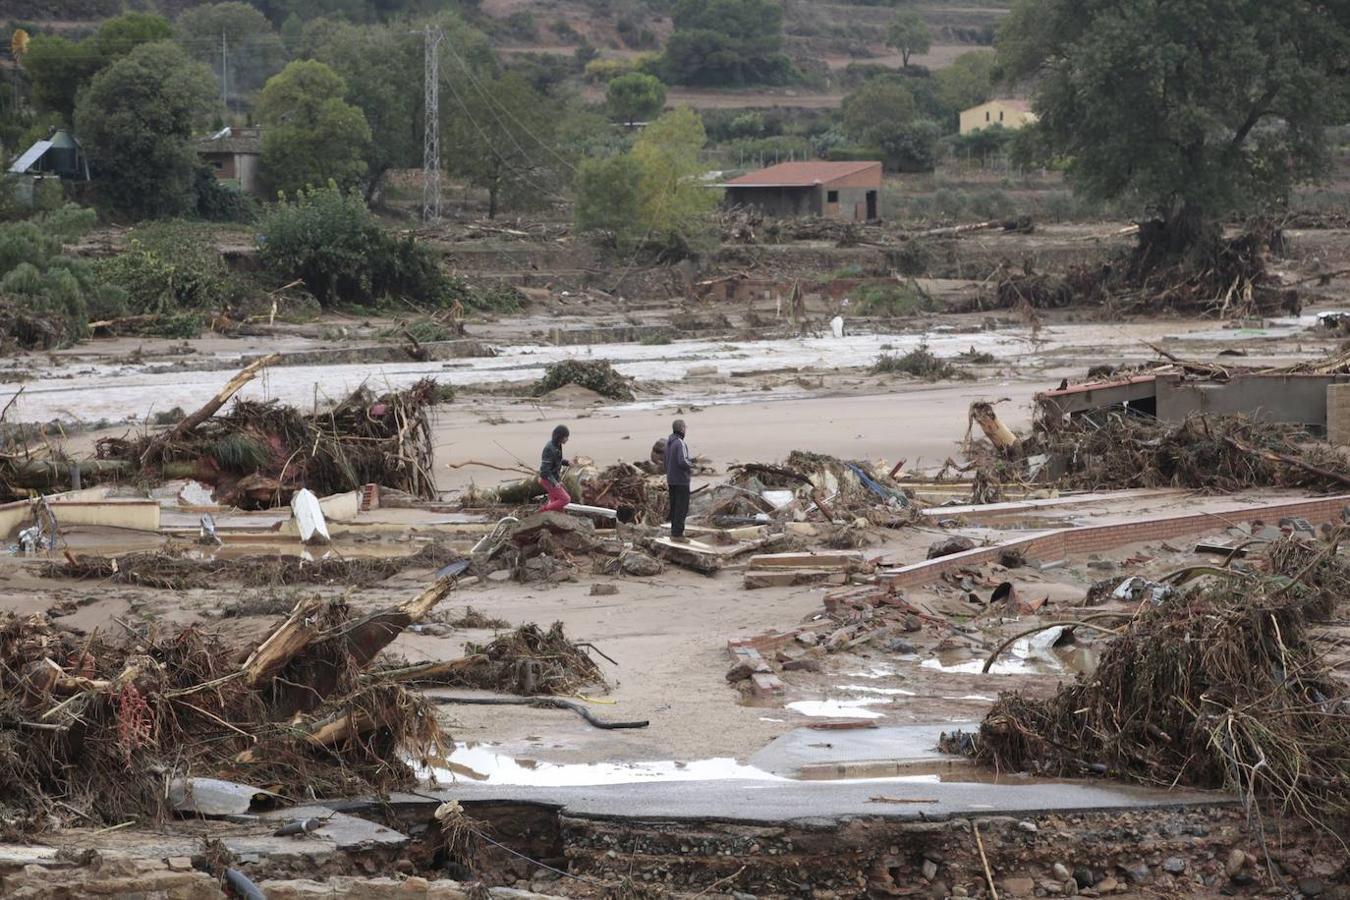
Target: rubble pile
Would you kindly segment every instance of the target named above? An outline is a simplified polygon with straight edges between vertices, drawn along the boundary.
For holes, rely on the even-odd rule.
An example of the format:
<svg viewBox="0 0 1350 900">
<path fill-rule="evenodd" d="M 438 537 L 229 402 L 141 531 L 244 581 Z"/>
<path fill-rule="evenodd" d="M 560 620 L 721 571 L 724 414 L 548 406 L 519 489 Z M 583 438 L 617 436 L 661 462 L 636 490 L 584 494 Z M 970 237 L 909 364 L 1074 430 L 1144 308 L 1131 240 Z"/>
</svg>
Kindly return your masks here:
<svg viewBox="0 0 1350 900">
<path fill-rule="evenodd" d="M 840 460 L 834 457 L 803 451 L 793 451 L 781 466 L 753 463 L 734 466 L 730 486 L 741 492 L 728 495 L 721 506 L 709 511 L 713 517 L 748 513 L 752 510 L 781 519 L 805 518 L 813 508 L 830 521 L 843 517 L 865 520 L 874 525 L 896 527 L 915 522 L 919 513 L 910 498 L 889 475 L 880 473 L 869 462 Z M 792 493 L 785 503 L 776 506 L 767 497 L 785 491 Z"/>
<path fill-rule="evenodd" d="M 396 607 L 357 619 L 345 605 L 307 597 L 257 647 L 239 648 L 195 627 L 175 632 L 152 630 L 123 643 L 62 630 L 46 616 L 0 617 L 0 830 L 24 833 L 72 823 L 116 824 L 145 817 L 160 819 L 170 812 L 169 786 L 194 777 L 212 777 L 262 786 L 283 796 L 346 795 L 411 786 L 416 779 L 405 759 L 426 759 L 441 754 L 442 737 L 430 705 L 393 681 L 369 677 L 368 665 L 404 628 L 427 614 L 454 586 L 445 578 L 420 595 Z"/>
<path fill-rule="evenodd" d="M 1350 565 L 1336 554 L 1336 544 L 1285 539 L 1274 543 L 1252 571 L 1197 566 L 1170 580 L 1185 587 L 1157 604 L 1148 600 L 1105 646 L 1097 669 L 1045 700 L 1031 700 L 1017 693 L 1003 694 L 983 722 L 973 743 L 954 738 L 949 745 L 968 749 L 977 760 L 1005 771 L 1030 771 L 1058 775 L 1109 774 L 1151 784 L 1226 788 L 1333 829 L 1350 815 L 1350 685 L 1331 676 L 1314 635 L 1316 622 L 1346 618 Z"/>
<path fill-rule="evenodd" d="M 43 577 L 106 581 L 167 590 L 205 589 L 217 586 L 223 581 L 236 582 L 247 587 L 278 587 L 299 584 L 314 584 L 368 587 L 389 579 L 404 571 L 422 569 L 439 569 L 463 557 L 443 543 L 432 543 L 407 556 L 304 559 L 294 555 L 248 555 L 227 559 L 196 559 L 188 548 L 178 545 L 154 552 L 137 552 L 115 557 L 71 554 L 64 562 L 48 562 L 38 570 Z"/>
<path fill-rule="evenodd" d="M 651 476 L 636 466 L 625 463 L 618 463 L 580 482 L 582 502 L 588 505 L 616 509 L 619 521 L 656 524 L 666 520 L 669 514 L 669 497 L 663 472 Z"/>
</svg>

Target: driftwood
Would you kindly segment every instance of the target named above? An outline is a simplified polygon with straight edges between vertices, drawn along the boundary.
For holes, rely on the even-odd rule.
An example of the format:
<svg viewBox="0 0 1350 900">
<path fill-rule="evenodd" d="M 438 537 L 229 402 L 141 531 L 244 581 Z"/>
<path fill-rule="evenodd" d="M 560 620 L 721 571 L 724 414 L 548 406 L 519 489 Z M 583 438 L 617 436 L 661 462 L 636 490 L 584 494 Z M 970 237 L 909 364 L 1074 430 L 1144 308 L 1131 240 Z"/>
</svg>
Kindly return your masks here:
<svg viewBox="0 0 1350 900">
<path fill-rule="evenodd" d="M 371 678 L 380 680 L 400 683 L 424 680 L 436 680 L 471 669 L 487 662 L 487 657 L 481 654 L 473 654 L 449 660 L 433 660 L 404 667 L 372 673 Z"/>
<path fill-rule="evenodd" d="M 314 596 L 303 599 L 297 603 L 289 617 L 251 653 L 240 669 L 245 685 L 255 687 L 274 675 L 319 635 L 317 616 L 323 604 L 321 598 Z"/>
<path fill-rule="evenodd" d="M 142 467 L 148 466 L 158 461 L 166 445 L 190 433 L 199 425 L 209 419 L 264 368 L 277 362 L 282 358 L 281 354 L 274 353 L 252 362 L 238 373 L 209 401 L 196 411 L 182 419 L 176 426 L 160 435 L 147 446 L 140 459 Z"/>
</svg>

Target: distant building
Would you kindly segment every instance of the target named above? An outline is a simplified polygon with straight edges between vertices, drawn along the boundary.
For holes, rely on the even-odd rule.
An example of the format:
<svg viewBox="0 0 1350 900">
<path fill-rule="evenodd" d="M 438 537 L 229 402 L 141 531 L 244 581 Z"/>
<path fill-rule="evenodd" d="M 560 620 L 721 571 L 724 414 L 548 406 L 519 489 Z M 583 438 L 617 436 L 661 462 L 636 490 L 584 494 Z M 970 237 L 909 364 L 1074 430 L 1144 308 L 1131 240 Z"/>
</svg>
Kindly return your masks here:
<svg viewBox="0 0 1350 900">
<path fill-rule="evenodd" d="M 727 205 L 753 207 L 766 215 L 778 217 L 819 216 L 847 221 L 877 220 L 883 169 L 880 161 L 854 162 L 786 162 L 733 179 L 724 184 Z"/>
<path fill-rule="evenodd" d="M 1018 129 L 1037 120 L 1036 114 L 1032 112 L 1029 101 L 1016 99 L 995 99 L 962 111 L 960 115 L 960 134 L 964 135 L 988 127 L 999 125 L 1007 129 Z"/>
<path fill-rule="evenodd" d="M 9 168 L 9 174 L 36 176 L 56 176 L 73 180 L 89 181 L 89 173 L 87 161 L 79 141 L 67 131 L 56 129 L 48 139 L 37 141 L 15 160 Z"/>
<path fill-rule="evenodd" d="M 260 129 L 256 127 L 233 127 L 227 126 L 208 138 L 201 139 L 197 144 L 197 153 L 203 162 L 211 166 L 218 179 L 235 182 L 244 193 L 257 195 L 260 191 L 258 176 L 259 161 L 261 154 L 261 138 Z"/>
<path fill-rule="evenodd" d="M 48 139 L 36 141 L 9 166 L 8 174 L 14 176 L 13 193 L 20 205 L 31 208 L 35 204 L 38 190 L 45 184 L 60 193 L 59 186 L 62 181 L 88 182 L 90 178 L 87 160 L 79 141 L 67 131 L 55 130 Z"/>
</svg>

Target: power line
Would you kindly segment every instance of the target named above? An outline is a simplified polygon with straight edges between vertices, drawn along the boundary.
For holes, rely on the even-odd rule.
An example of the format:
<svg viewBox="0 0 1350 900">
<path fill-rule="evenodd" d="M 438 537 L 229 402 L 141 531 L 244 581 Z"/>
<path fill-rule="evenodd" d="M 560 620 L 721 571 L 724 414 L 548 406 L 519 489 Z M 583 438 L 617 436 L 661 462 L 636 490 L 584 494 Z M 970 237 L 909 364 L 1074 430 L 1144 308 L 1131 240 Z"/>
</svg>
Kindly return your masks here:
<svg viewBox="0 0 1350 900">
<path fill-rule="evenodd" d="M 493 107 L 494 100 L 484 89 L 465 60 L 455 50 L 452 43 L 447 43 L 447 49 L 465 71 L 471 83 L 484 98 L 489 110 L 512 138 L 518 149 L 523 155 L 528 156 L 523 147 L 517 142 L 509 129 L 496 113 Z M 504 105 L 498 103 L 503 112 L 529 137 L 537 144 L 551 154 L 570 170 L 576 171 L 574 164 L 558 153 L 554 147 L 539 138 Z"/>
</svg>

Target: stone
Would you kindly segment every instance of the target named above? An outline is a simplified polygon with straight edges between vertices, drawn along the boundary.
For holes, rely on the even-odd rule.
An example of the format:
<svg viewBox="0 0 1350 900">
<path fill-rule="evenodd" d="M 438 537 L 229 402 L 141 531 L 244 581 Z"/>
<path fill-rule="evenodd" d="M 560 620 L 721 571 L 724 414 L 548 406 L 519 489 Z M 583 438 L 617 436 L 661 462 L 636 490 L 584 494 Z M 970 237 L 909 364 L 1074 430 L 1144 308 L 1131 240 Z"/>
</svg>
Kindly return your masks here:
<svg viewBox="0 0 1350 900">
<path fill-rule="evenodd" d="M 1086 867 L 1078 866 L 1073 869 L 1072 876 L 1080 888 L 1095 887 L 1098 881 L 1096 873 Z"/>
<path fill-rule="evenodd" d="M 1041 879 L 1039 883 L 1039 887 L 1046 895 L 1055 896 L 1059 895 L 1063 893 L 1063 884 L 1050 879 Z"/>
<path fill-rule="evenodd" d="M 1315 897 L 1321 895 L 1325 889 L 1324 883 L 1320 880 L 1316 878 L 1303 878 L 1298 880 L 1298 888 L 1301 893 L 1307 897 Z"/>
<path fill-rule="evenodd" d="M 1163 863 L 1163 870 L 1170 874 L 1177 875 L 1184 873 L 1187 867 L 1186 861 L 1179 857 L 1173 856 L 1167 858 Z"/>
<path fill-rule="evenodd" d="M 194 868 L 190 857 L 172 857 L 165 860 L 166 866 L 172 871 L 190 871 Z"/>
<path fill-rule="evenodd" d="M 1026 877 L 1012 877 L 1003 879 L 1001 886 L 1004 892 L 1014 896 L 1025 897 L 1029 897 L 1034 895 L 1036 884 L 1032 878 Z"/>
<path fill-rule="evenodd" d="M 923 622 L 917 615 L 911 614 L 906 614 L 903 620 L 903 630 L 907 633 L 914 633 L 922 630 L 923 626 Z"/>
<path fill-rule="evenodd" d="M 1018 829 L 1024 832 L 1033 834 L 1038 832 L 1038 827 L 1035 823 L 1028 821 L 1019 821 L 1017 824 Z"/>
<path fill-rule="evenodd" d="M 957 885 L 952 888 L 952 897 L 965 897 L 969 896 L 969 890 L 963 885 Z"/>
<path fill-rule="evenodd" d="M 1118 880 L 1111 876 L 1107 876 L 1102 878 L 1094 884 L 1095 889 L 1102 894 L 1114 892 L 1119 886 Z"/>
<path fill-rule="evenodd" d="M 887 643 L 884 648 L 887 652 L 902 655 L 916 654 L 918 651 L 914 644 L 903 638 L 895 638 Z"/>
<path fill-rule="evenodd" d="M 1055 862 L 1052 867 L 1054 873 L 1057 878 L 1062 881 L 1066 881 L 1071 877 L 1073 877 L 1071 872 L 1063 863 Z"/>
<path fill-rule="evenodd" d="M 782 664 L 783 671 L 795 671 L 818 672 L 822 671 L 822 665 L 818 659 L 803 657 L 788 660 Z"/>
<path fill-rule="evenodd" d="M 1247 886 L 1253 883 L 1255 880 L 1253 876 L 1250 872 L 1244 870 L 1237 873 L 1231 878 L 1232 884 L 1239 886 Z"/>
<path fill-rule="evenodd" d="M 925 859 L 922 865 L 922 874 L 924 879 L 931 882 L 936 876 L 938 869 L 937 863 L 929 859 Z"/>
<path fill-rule="evenodd" d="M 975 548 L 976 544 L 971 538 L 959 535 L 954 535 L 931 544 L 926 555 L 930 560 L 971 550 Z"/>
<path fill-rule="evenodd" d="M 1245 852 L 1240 848 L 1235 847 L 1230 850 L 1225 863 L 1225 871 L 1228 877 L 1232 878 L 1244 869 L 1247 864 L 1247 857 Z"/>
<path fill-rule="evenodd" d="M 619 593 L 619 589 L 617 585 L 609 584 L 595 583 L 590 586 L 590 596 L 611 596 Z"/>
<path fill-rule="evenodd" d="M 1151 881 L 1152 876 L 1149 867 L 1141 861 L 1136 861 L 1129 864 L 1120 864 L 1118 867 L 1126 877 L 1131 884 L 1145 884 Z"/>
<path fill-rule="evenodd" d="M 928 895 L 935 900 L 943 900 L 950 895 L 950 890 L 947 884 L 941 881 L 935 881 L 931 884 Z"/>
</svg>

